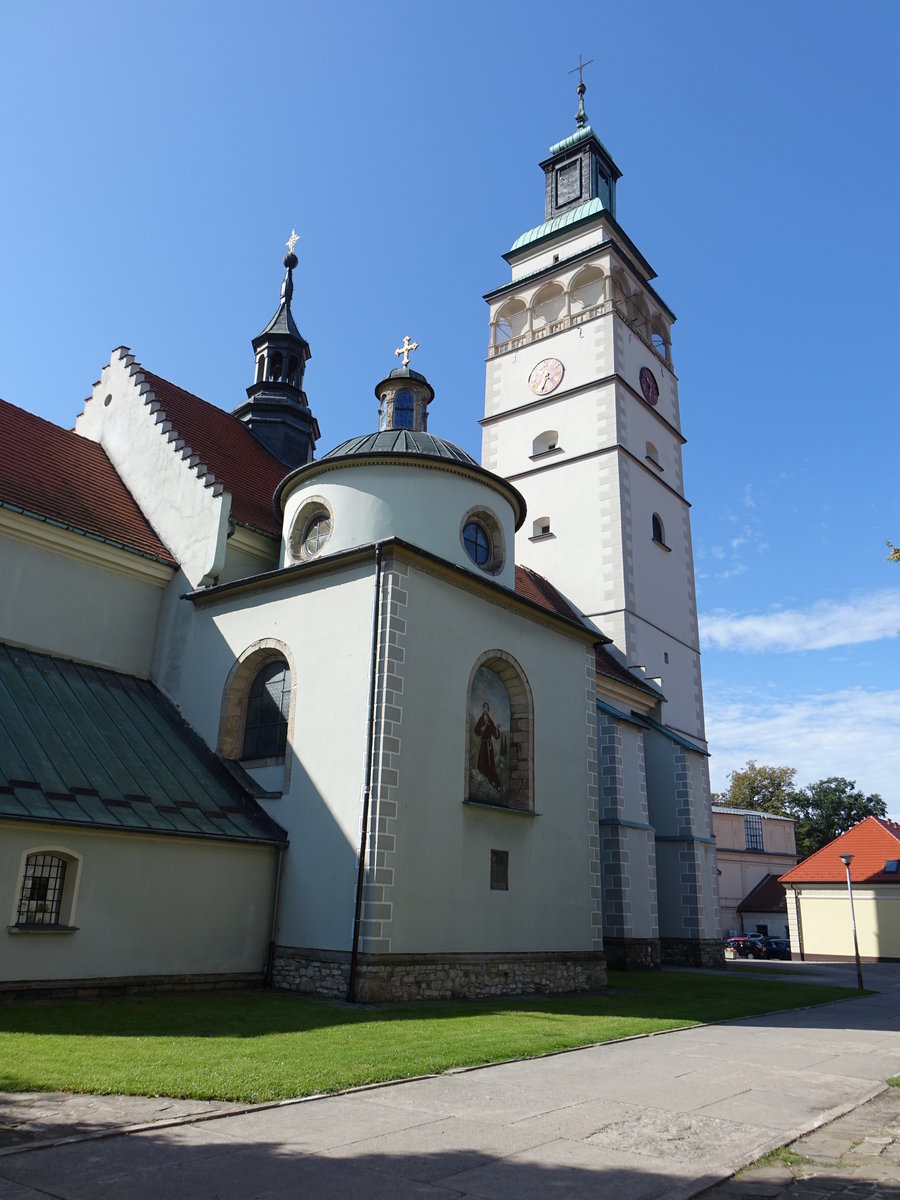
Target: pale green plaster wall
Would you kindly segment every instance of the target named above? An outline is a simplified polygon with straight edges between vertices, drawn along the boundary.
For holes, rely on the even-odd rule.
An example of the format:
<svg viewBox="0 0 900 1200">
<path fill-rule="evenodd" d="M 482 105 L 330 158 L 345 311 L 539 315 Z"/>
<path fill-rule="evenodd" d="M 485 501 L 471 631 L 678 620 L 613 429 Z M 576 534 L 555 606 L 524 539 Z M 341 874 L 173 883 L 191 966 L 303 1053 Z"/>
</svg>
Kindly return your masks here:
<svg viewBox="0 0 900 1200">
<path fill-rule="evenodd" d="M 75 933 L 1 933 L 0 978 L 6 981 L 262 971 L 264 966 L 270 928 L 272 892 L 277 851 L 270 847 L 84 830 L 4 822 L 0 842 L 0 909 L 6 926 L 14 924 L 25 854 L 39 850 L 55 850 L 81 856 L 73 914 Z"/>
<path fill-rule="evenodd" d="M 412 568 L 409 574 L 403 661 L 402 722 L 393 887 L 389 889 L 391 953 L 586 950 L 591 948 L 589 837 L 584 643 Z M 483 651 L 503 649 L 519 661 L 534 694 L 535 816 L 464 805 L 467 690 L 471 669 Z M 509 851 L 509 891 L 490 890 L 490 849 Z"/>
<path fill-rule="evenodd" d="M 278 941 L 283 945 L 348 950 L 351 941 L 364 770 L 364 759 L 375 564 L 371 562 L 242 597 L 231 597 L 220 606 L 192 609 L 186 635 L 179 642 L 178 687 L 173 696 L 185 717 L 213 748 L 217 743 L 222 700 L 228 676 L 238 657 L 262 639 L 276 639 L 286 646 L 293 661 L 289 788 L 280 799 L 260 802 L 273 819 L 288 830 L 291 845 L 286 854 Z"/>
<path fill-rule="evenodd" d="M 0 635 L 3 639 L 44 652 L 87 661 L 98 665 L 145 677 L 149 676 L 163 589 L 114 570 L 10 538 L 0 537 L 0 560 L 3 582 L 0 592 Z M 65 596 L 65 620 L 60 620 L 60 598 Z"/>
</svg>

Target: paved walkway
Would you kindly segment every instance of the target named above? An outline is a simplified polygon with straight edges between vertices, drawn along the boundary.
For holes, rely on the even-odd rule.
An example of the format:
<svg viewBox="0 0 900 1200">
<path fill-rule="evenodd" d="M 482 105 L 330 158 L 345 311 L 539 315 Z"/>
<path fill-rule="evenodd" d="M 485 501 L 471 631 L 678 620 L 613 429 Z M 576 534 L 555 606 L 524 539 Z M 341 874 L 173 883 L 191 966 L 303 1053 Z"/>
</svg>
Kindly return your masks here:
<svg viewBox="0 0 900 1200">
<path fill-rule="evenodd" d="M 0 1150 L 0 1200 L 105 1200 L 124 1196 L 132 1200 L 283 1200 L 288 1196 L 406 1200 L 608 1197 L 612 1200 L 682 1200 L 720 1184 L 764 1153 L 849 1112 L 866 1123 L 864 1103 L 881 1094 L 885 1077 L 900 1073 L 900 967 L 868 968 L 867 983 L 882 990 L 876 996 L 805 1010 L 663 1034 L 539 1059 L 459 1072 L 326 1098 L 247 1109 L 92 1097 L 79 1115 L 77 1098 L 54 1099 L 1 1097 L 0 1122 L 19 1143 Z M 721 1195 L 823 1197 L 848 1184 L 846 1175 L 812 1193 L 789 1190 L 808 1185 L 766 1175 L 735 1179 Z M 155 1124 L 112 1136 L 91 1136 L 115 1126 L 116 1113 L 123 1124 L 159 1117 Z M 880 1193 L 857 1191 L 853 1195 L 900 1197 L 900 1182 L 887 1179 Z M 883 1138 L 877 1157 L 889 1165 L 893 1133 L 861 1134 Z M 47 1146 L 45 1135 L 73 1130 L 80 1140 Z M 896 1129 L 880 1108 L 871 1129 Z M 845 967 L 823 972 L 846 982 Z"/>
</svg>

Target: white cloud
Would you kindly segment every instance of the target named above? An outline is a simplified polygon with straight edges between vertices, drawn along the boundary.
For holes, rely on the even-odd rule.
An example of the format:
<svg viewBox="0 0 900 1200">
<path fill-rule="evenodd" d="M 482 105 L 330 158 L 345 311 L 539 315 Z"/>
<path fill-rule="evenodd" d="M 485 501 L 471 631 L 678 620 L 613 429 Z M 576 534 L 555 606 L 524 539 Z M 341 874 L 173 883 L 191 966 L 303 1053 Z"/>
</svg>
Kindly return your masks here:
<svg viewBox="0 0 900 1200">
<path fill-rule="evenodd" d="M 727 785 L 727 774 L 753 758 L 760 764 L 797 767 L 796 784 L 802 785 L 835 775 L 853 779 L 865 793 L 879 792 L 896 820 L 900 809 L 900 690 L 883 691 L 849 688 L 833 692 L 774 696 L 762 689 L 733 689 L 720 691 L 708 688 L 705 704 L 713 789 L 721 792 Z"/>
<path fill-rule="evenodd" d="M 746 652 L 787 652 L 828 649 L 838 646 L 857 644 L 896 636 L 900 627 L 900 589 L 886 589 L 842 601 L 819 601 L 805 609 L 771 610 L 767 613 L 744 615 L 718 609 L 700 617 L 701 644 L 705 647 Z"/>
<path fill-rule="evenodd" d="M 716 578 L 720 580 L 727 580 L 734 577 L 739 576 L 747 572 L 749 568 L 744 563 L 739 563 L 716 574 Z"/>
</svg>

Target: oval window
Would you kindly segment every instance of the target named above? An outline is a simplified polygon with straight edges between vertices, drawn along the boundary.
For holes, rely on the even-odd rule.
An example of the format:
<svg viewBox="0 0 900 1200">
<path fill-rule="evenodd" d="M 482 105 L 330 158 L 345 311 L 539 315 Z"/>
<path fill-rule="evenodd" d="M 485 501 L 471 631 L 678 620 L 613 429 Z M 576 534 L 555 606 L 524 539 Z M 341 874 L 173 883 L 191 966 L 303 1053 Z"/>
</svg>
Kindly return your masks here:
<svg viewBox="0 0 900 1200">
<path fill-rule="evenodd" d="M 463 542 L 466 552 L 475 564 L 483 567 L 487 562 L 491 553 L 489 536 L 483 525 L 476 521 L 470 521 L 463 528 Z"/>
<path fill-rule="evenodd" d="M 321 549 L 326 543 L 331 535 L 332 527 L 331 517 L 327 512 L 320 510 L 313 514 L 305 527 L 302 540 L 302 552 L 305 557 L 312 557 L 318 554 Z"/>
</svg>

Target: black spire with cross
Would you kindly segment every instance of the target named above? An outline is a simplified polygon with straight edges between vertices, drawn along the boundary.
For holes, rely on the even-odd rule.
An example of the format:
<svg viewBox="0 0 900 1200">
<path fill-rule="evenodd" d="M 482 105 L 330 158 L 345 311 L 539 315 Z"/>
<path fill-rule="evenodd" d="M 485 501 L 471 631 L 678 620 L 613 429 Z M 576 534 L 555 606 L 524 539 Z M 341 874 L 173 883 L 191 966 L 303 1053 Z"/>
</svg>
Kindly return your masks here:
<svg viewBox="0 0 900 1200">
<path fill-rule="evenodd" d="M 550 157 L 540 164 L 545 173 L 545 221 L 573 212 L 590 201 L 596 201 L 615 218 L 615 185 L 621 173 L 611 156 L 592 129 L 584 107 L 585 84 L 583 78 L 583 69 L 594 62 L 593 58 L 585 61 L 580 53 L 578 63 L 568 74 L 578 73 L 576 127 L 574 132 L 550 148 Z"/>
<path fill-rule="evenodd" d="M 266 327 L 252 342 L 256 364 L 254 382 L 247 390 L 247 399 L 233 411 L 266 448 L 289 468 L 300 466 L 312 460 L 316 441 L 320 435 L 318 424 L 309 407 L 303 384 L 306 363 L 311 356 L 310 347 L 299 331 L 291 310 L 293 294 L 293 271 L 299 264 L 294 249 L 299 237 L 293 230 L 282 262 L 286 270 L 278 309 Z"/>
</svg>

